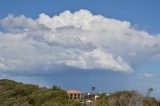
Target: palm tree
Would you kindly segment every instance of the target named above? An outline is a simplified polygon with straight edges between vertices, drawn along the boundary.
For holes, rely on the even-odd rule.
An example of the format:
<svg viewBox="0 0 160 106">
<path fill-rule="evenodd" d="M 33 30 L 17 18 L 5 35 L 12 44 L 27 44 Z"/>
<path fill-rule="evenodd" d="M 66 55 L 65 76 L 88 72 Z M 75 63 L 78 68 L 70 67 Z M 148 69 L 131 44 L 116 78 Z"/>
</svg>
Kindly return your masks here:
<svg viewBox="0 0 160 106">
<path fill-rule="evenodd" d="M 97 87 L 93 86 L 91 87 L 91 91 L 93 91 L 94 92 L 96 88 Z"/>
<path fill-rule="evenodd" d="M 151 92 L 153 91 L 153 88 L 149 88 L 146 94 L 146 97 L 149 97 Z"/>
<path fill-rule="evenodd" d="M 92 92 L 90 96 L 91 96 L 91 100 L 93 101 L 93 106 L 94 106 L 95 102 L 94 104 L 95 99 L 95 95 L 94 90 L 95 92 L 96 88 L 95 86 L 92 86 L 91 89 Z"/>
</svg>

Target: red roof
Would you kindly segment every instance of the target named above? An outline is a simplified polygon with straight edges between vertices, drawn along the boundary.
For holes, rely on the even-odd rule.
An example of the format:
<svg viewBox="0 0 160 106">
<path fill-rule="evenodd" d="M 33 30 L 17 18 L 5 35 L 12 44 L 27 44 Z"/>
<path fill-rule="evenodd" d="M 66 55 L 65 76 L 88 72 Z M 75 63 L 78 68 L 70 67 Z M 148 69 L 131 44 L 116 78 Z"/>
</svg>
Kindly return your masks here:
<svg viewBox="0 0 160 106">
<path fill-rule="evenodd" d="M 68 90 L 67 93 L 70 94 L 81 93 L 81 92 L 74 90 Z"/>
</svg>

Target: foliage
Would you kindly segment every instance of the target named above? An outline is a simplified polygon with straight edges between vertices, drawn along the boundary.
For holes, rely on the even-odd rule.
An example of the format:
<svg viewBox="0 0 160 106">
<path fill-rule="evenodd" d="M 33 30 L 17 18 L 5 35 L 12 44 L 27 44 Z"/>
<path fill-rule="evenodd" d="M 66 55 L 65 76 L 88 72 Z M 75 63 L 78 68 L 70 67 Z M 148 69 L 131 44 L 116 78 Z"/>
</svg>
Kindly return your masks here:
<svg viewBox="0 0 160 106">
<path fill-rule="evenodd" d="M 55 85 L 51 88 L 39 87 L 35 85 L 29 84 L 18 83 L 14 81 L 3 79 L 4 80 L 0 80 L 0 106 L 80 106 L 80 103 L 78 103 L 75 101 L 69 99 L 67 93 L 59 87 Z M 135 91 L 120 91 L 118 92 L 113 93 L 110 95 L 106 95 L 106 93 L 104 93 L 100 94 L 98 99 L 95 102 L 96 106 L 156 106 L 157 104 L 157 100 L 154 98 L 145 97 L 137 92 Z"/>
<path fill-rule="evenodd" d="M 95 91 L 96 87 L 95 88 L 94 86 L 90 88 L 92 89 L 90 90 Z"/>
<path fill-rule="evenodd" d="M 154 99 L 148 98 L 147 98 L 138 93 L 139 92 L 133 91 L 120 91 L 115 93 L 114 93 L 109 96 L 104 93 L 100 95 L 97 101 L 98 105 L 99 106 L 157 106 L 156 103 L 157 105 L 157 100 L 153 98 Z"/>
<path fill-rule="evenodd" d="M 80 106 L 80 104 L 74 101 L 69 99 L 67 93 L 59 87 L 58 87 L 54 85 L 51 89 L 47 88 L 41 88 L 35 85 L 29 84 L 18 83 L 14 81 L 3 79 L 4 80 L 0 80 L 0 106 Z"/>
</svg>

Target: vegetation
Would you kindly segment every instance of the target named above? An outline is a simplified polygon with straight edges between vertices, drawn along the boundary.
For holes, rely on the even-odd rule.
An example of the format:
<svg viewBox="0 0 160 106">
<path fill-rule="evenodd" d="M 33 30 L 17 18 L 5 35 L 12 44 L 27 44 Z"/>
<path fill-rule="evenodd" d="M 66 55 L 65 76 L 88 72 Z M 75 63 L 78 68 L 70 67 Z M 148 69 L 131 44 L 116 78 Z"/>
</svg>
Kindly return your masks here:
<svg viewBox="0 0 160 106">
<path fill-rule="evenodd" d="M 97 106 L 157 106 L 158 101 L 154 98 L 147 98 L 138 93 L 139 92 L 133 91 L 120 91 L 115 93 L 114 93 L 109 96 L 104 93 L 105 94 L 101 94 L 97 101 Z"/>
<path fill-rule="evenodd" d="M 91 90 L 93 93 L 96 89 L 97 88 L 93 86 L 92 88 L 91 86 Z"/>
<path fill-rule="evenodd" d="M 80 104 L 74 101 L 69 99 L 67 93 L 63 90 L 56 86 L 53 86 L 53 87 L 49 89 L 50 88 L 41 88 L 35 85 L 29 84 L 18 83 L 14 81 L 3 79 L 5 80 L 0 80 L 0 106 L 80 106 Z"/>
<path fill-rule="evenodd" d="M 67 94 L 66 91 L 62 90 L 61 88 L 54 85 L 51 89 L 43 87 L 44 88 L 42 88 L 35 85 L 29 84 L 18 83 L 14 81 L 3 79 L 5 80 L 0 80 L 0 106 L 79 106 L 83 105 L 75 101 L 69 99 Z M 157 106 L 158 101 L 154 98 L 145 97 L 137 92 L 135 91 L 119 91 L 121 92 L 116 92 L 110 95 L 106 95 L 105 93 L 99 95 L 98 99 L 92 103 L 95 104 L 92 106 Z M 95 87 L 92 87 L 92 90 L 95 90 Z M 87 103 L 86 106 L 88 106 Z M 91 106 L 93 105 L 88 105 Z"/>
</svg>

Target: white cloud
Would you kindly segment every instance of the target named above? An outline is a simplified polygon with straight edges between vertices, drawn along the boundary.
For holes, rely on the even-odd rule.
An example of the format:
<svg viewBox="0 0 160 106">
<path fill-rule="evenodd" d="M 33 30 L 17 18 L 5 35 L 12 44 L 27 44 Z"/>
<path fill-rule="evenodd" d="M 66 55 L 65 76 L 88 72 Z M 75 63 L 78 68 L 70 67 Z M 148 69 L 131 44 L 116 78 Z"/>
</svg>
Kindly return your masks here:
<svg viewBox="0 0 160 106">
<path fill-rule="evenodd" d="M 89 68 L 93 69 L 91 68 L 99 69 L 99 68 L 112 70 L 117 71 L 131 72 L 132 70 L 130 66 L 124 62 L 122 58 L 120 57 L 114 57 L 111 53 L 105 52 L 101 50 L 97 49 L 92 50 L 94 51 L 82 53 L 76 60 L 67 60 L 66 64 L 70 66 L 73 66 L 81 68 Z"/>
<path fill-rule="evenodd" d="M 11 15 L 1 20 L 0 23 L 1 27 L 5 31 L 0 33 L 0 63 L 5 65 L 9 68 L 5 70 L 32 70 L 38 68 L 44 69 L 44 70 L 53 68 L 53 66 L 58 65 L 58 66 L 63 65 L 85 69 L 101 69 L 115 71 L 127 72 L 131 72 L 135 69 L 131 66 L 136 66 L 145 61 L 155 56 L 160 54 L 160 35 L 152 35 L 145 31 L 137 30 L 127 21 L 122 21 L 114 19 L 107 18 L 100 15 L 94 15 L 90 12 L 86 10 L 81 10 L 73 13 L 66 11 L 57 16 L 50 17 L 45 14 L 40 14 L 39 18 L 35 20 L 21 16 L 15 17 Z"/>
<path fill-rule="evenodd" d="M 8 68 L 7 67 L 5 64 L 1 63 L 0 64 L 0 70 L 4 70 Z"/>
<path fill-rule="evenodd" d="M 148 78 L 154 78 L 156 76 L 154 74 L 150 73 L 143 73 L 143 77 Z"/>
</svg>

